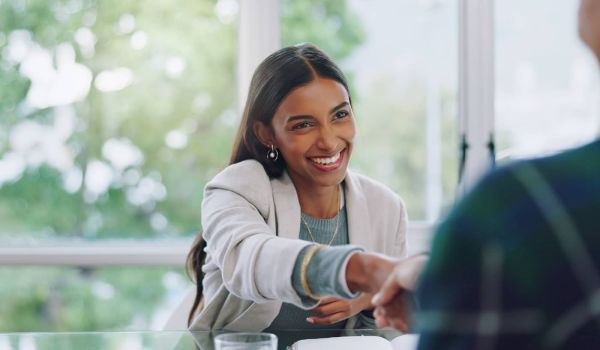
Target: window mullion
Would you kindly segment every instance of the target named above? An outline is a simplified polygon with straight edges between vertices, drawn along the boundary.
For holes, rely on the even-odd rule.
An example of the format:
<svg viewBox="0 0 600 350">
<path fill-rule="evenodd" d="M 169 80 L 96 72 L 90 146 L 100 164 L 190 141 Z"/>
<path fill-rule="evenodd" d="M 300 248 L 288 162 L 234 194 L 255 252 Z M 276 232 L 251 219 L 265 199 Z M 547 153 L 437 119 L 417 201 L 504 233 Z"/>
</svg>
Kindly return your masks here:
<svg viewBox="0 0 600 350">
<path fill-rule="evenodd" d="M 240 0 L 240 11 L 238 33 L 238 93 L 239 111 L 243 108 L 247 94 L 252 75 L 257 66 L 266 56 L 280 48 L 281 44 L 280 35 L 280 21 L 279 0 Z"/>
<path fill-rule="evenodd" d="M 462 167 L 458 192 L 460 196 L 472 187 L 486 170 L 493 166 L 494 146 L 493 142 L 494 126 L 494 20 L 493 12 L 494 0 L 460 0 L 459 12 L 459 110 L 460 138 L 464 152 L 464 163 Z"/>
</svg>

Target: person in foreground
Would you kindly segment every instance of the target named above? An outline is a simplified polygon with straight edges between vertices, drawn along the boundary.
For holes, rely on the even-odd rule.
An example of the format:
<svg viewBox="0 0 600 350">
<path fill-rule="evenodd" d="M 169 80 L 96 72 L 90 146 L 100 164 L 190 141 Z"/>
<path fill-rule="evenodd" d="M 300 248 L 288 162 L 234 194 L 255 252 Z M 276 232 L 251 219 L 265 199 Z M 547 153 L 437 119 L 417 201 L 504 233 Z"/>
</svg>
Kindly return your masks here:
<svg viewBox="0 0 600 350">
<path fill-rule="evenodd" d="M 600 343 L 600 139 L 591 143 L 550 157 L 518 162 L 488 175 L 457 207 L 439 228 L 435 236 L 429 261 L 418 285 L 417 294 L 420 309 L 417 318 L 417 330 L 421 335 L 418 349 L 597 349 Z M 403 304 L 399 303 L 404 292 L 415 287 L 414 268 L 407 269 L 401 262 L 373 301 L 377 306 L 374 313 L 380 326 L 403 326 Z M 581 0 L 579 18 L 580 36 L 600 61 L 600 0 Z"/>
<path fill-rule="evenodd" d="M 398 259 L 406 255 L 407 213 L 401 198 L 379 182 L 347 170 L 354 145 L 356 130 L 350 94 L 344 75 L 332 60 L 313 44 L 304 44 L 284 48 L 270 55 L 259 65 L 252 79 L 242 120 L 234 144 L 230 164 L 206 185 L 202 207 L 203 234 L 197 239 L 188 256 L 188 266 L 197 284 L 196 300 L 189 316 L 190 330 L 219 329 L 252 331 L 284 329 L 374 327 L 370 293 L 358 294 L 349 289 L 345 271 L 354 276 L 369 275 L 375 280 L 373 290 L 382 284 Z"/>
</svg>

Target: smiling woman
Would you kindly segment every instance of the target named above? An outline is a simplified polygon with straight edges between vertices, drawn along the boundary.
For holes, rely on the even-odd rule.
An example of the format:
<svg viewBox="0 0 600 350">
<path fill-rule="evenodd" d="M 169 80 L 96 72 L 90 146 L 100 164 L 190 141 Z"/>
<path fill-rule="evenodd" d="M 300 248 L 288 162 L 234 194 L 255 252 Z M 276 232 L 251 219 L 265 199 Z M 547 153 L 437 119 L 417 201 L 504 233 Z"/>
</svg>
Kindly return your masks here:
<svg viewBox="0 0 600 350">
<path fill-rule="evenodd" d="M 232 153 L 230 165 L 207 184 L 202 207 L 203 236 L 199 236 L 189 255 L 188 265 L 197 282 L 196 303 L 190 314 L 191 329 L 264 330 L 318 328 L 373 327 L 371 295 L 353 293 L 347 271 L 371 272 L 381 283 L 392 267 L 391 260 L 368 254 L 365 250 L 401 259 L 406 253 L 407 210 L 399 196 L 380 183 L 348 170 L 356 133 L 355 121 L 349 89 L 343 73 L 325 53 L 309 43 L 284 48 L 267 57 L 258 67 L 251 81 L 247 102 Z M 324 297 L 336 294 L 344 298 Z"/>
<path fill-rule="evenodd" d="M 328 218 L 336 215 L 339 208 L 318 208 L 318 200 L 311 200 L 306 197 L 331 197 L 337 193 L 337 187 L 343 180 L 347 169 L 356 130 L 348 93 L 344 85 L 334 80 L 317 77 L 316 79 L 290 92 L 276 111 L 270 125 L 255 123 L 256 134 L 264 145 L 272 145 L 279 150 L 287 165 L 286 169 L 299 195 L 301 207 L 306 207 L 305 213 Z M 328 205 L 335 205 L 335 201 L 322 201 Z M 317 202 L 313 206 L 309 202 Z"/>
</svg>

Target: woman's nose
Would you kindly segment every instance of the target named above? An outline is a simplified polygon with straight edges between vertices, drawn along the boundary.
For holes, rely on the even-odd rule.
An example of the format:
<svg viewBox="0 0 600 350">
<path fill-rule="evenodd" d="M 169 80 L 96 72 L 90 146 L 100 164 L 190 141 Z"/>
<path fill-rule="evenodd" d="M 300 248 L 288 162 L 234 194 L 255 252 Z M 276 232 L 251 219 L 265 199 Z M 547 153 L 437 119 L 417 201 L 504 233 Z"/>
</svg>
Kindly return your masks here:
<svg viewBox="0 0 600 350">
<path fill-rule="evenodd" d="M 337 147 L 339 138 L 338 138 L 337 134 L 333 128 L 328 126 L 324 126 L 320 130 L 319 138 L 317 142 L 317 146 L 321 149 L 326 151 L 335 150 Z"/>
</svg>

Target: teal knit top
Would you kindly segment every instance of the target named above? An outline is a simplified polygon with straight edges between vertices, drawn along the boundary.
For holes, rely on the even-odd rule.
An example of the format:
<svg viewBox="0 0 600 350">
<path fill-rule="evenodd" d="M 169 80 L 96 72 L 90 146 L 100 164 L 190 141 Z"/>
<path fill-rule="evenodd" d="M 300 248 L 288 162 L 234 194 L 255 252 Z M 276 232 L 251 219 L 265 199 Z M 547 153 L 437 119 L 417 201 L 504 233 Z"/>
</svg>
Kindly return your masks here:
<svg viewBox="0 0 600 350">
<path fill-rule="evenodd" d="M 331 246 L 347 245 L 349 241 L 348 234 L 346 209 L 344 205 L 336 217 L 325 219 L 315 218 L 303 213 L 301 215 L 301 220 L 299 238 L 303 240 L 312 241 L 318 243 L 327 245 L 331 242 Z M 279 314 L 269 327 L 264 331 L 271 331 L 285 329 L 343 329 L 345 325 L 345 320 L 331 325 L 314 325 L 306 321 L 307 316 L 319 316 L 310 310 L 305 310 L 289 303 L 283 303 L 282 307 Z M 298 277 L 300 271 L 302 259 L 306 252 L 303 250 L 297 260 L 295 266 L 293 279 L 297 280 L 294 284 L 297 289 L 302 287 Z M 343 260 L 347 254 L 343 253 L 353 251 L 356 249 L 347 250 L 351 247 L 344 247 L 345 249 L 335 254 L 336 260 Z M 333 264 L 326 264 L 329 271 L 326 275 L 336 275 L 336 266 Z M 309 281 L 312 281 L 316 274 L 312 273 L 309 269 Z M 317 253 L 313 259 L 320 259 Z M 313 260 L 310 265 L 314 265 Z M 337 233 L 335 233 L 337 224 Z"/>
</svg>

